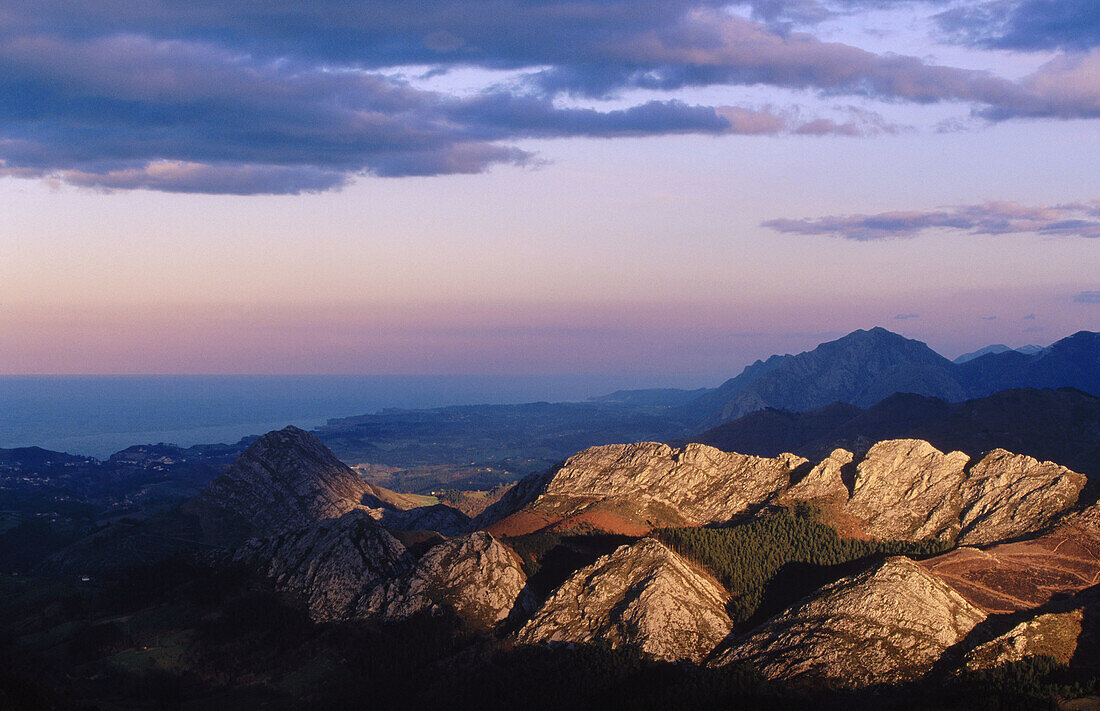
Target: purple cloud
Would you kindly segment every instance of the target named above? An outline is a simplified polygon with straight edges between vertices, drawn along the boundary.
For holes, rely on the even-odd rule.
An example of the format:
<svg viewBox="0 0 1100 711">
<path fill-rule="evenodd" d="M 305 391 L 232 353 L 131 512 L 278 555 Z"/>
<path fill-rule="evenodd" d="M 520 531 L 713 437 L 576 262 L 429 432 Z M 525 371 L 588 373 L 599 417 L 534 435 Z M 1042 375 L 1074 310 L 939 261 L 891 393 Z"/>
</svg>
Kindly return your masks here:
<svg viewBox="0 0 1100 711">
<path fill-rule="evenodd" d="M 1100 304 L 1100 291 L 1082 291 L 1074 296 L 1073 301 L 1077 303 L 1096 304 Z"/>
<path fill-rule="evenodd" d="M 977 4 L 948 9 L 938 15 L 937 20 L 942 28 L 957 41 L 994 48 L 1018 50 L 1044 50 L 1057 48 L 1075 51 L 1087 50 L 1100 45 L 1100 12 L 1094 0 L 986 0 Z"/>
<path fill-rule="evenodd" d="M 102 188 L 244 193 L 313 191 L 336 188 L 359 174 L 390 176 L 477 173 L 499 164 L 525 165 L 534 157 L 508 143 L 523 138 L 655 136 L 673 134 L 866 136 L 899 130 L 872 113 L 850 110 L 845 118 L 801 117 L 795 109 L 689 105 L 670 98 L 612 110 L 561 107 L 561 93 L 604 98 L 628 87 L 667 91 L 706 85 L 760 85 L 916 103 L 951 101 L 971 103 L 977 115 L 994 122 L 1019 117 L 1100 117 L 1100 92 L 1094 80 L 1100 54 L 1059 57 L 1017 83 L 983 72 L 934 65 L 914 57 L 877 54 L 730 13 L 719 0 L 437 0 L 426 2 L 319 0 L 313 3 L 103 0 L 23 2 L 0 0 L 0 176 L 38 176 Z M 392 67 L 424 63 L 439 71 L 460 65 L 512 69 L 526 73 L 509 85 L 464 98 L 417 89 L 393 77 Z M 750 3 L 758 19 L 794 18 L 809 24 L 822 12 L 883 5 L 884 0 L 760 0 Z M 1091 230 L 1092 221 L 1070 215 L 1047 230 L 1075 235 Z M 883 232 L 902 231 L 884 223 Z"/>
<path fill-rule="evenodd" d="M 1061 236 L 1092 238 L 1100 238 L 1100 203 L 1062 205 L 1050 207 L 1029 207 L 1009 202 L 990 202 L 981 205 L 961 206 L 933 211 L 888 212 L 871 215 L 852 215 L 830 216 L 812 219 L 777 219 L 764 222 L 764 226 L 783 233 L 834 236 L 857 241 L 869 241 L 896 238 L 911 238 L 931 229 L 949 229 L 988 235 L 1027 233 Z"/>
<path fill-rule="evenodd" d="M 380 74 L 333 70 L 286 62 L 260 62 L 197 43 L 156 43 L 143 38 L 119 37 L 74 42 L 40 37 L 0 42 L 0 59 L 16 67 L 17 82 L 0 80 L 0 175 L 47 177 L 78 185 L 103 188 L 228 193 L 292 193 L 336 188 L 358 173 L 391 176 L 476 173 L 500 163 L 524 165 L 533 156 L 504 142 L 522 138 L 649 136 L 685 133 L 758 135 L 800 132 L 809 124 L 795 115 L 741 107 L 689 105 L 678 101 L 652 101 L 624 109 L 558 108 L 549 97 L 493 91 L 466 98 L 419 90 Z M 815 127 L 815 133 L 847 134 L 857 129 L 866 133 L 890 128 L 884 123 L 860 114 L 851 122 Z"/>
<path fill-rule="evenodd" d="M 903 313 L 895 315 L 894 320 L 907 320 L 916 319 L 920 317 L 920 315 L 915 313 Z"/>
</svg>

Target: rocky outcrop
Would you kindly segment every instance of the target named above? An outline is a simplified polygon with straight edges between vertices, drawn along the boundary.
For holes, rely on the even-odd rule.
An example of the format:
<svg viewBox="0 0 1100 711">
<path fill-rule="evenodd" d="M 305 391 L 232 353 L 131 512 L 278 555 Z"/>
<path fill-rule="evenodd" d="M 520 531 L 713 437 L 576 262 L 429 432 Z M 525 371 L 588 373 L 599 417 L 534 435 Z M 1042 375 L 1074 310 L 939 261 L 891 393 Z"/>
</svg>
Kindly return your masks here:
<svg viewBox="0 0 1100 711">
<path fill-rule="evenodd" d="M 358 510 L 311 526 L 270 537 L 250 540 L 236 552 L 233 559 L 257 569 L 272 579 L 278 588 L 301 596 L 307 603 L 312 617 L 321 621 L 346 617 L 353 602 L 366 590 L 405 571 L 412 566 L 413 560 L 400 543 L 364 510 Z"/>
<path fill-rule="evenodd" d="M 713 662 L 718 665 L 747 661 L 769 679 L 855 688 L 916 678 L 930 670 L 949 648 L 964 638 L 987 615 L 922 567 L 905 557 L 895 557 L 861 574 L 827 585 L 739 640 Z"/>
<path fill-rule="evenodd" d="M 373 496 L 373 489 L 338 459 L 313 435 L 294 426 L 267 433 L 251 445 L 224 474 L 211 483 L 200 495 L 185 505 L 184 511 L 198 516 L 207 539 L 222 545 L 234 545 L 248 538 L 269 536 L 306 527 L 318 522 L 339 517 L 359 506 L 365 496 Z"/>
<path fill-rule="evenodd" d="M 965 659 L 965 667 L 972 670 L 987 669 L 1010 663 L 1019 662 L 1029 657 L 1049 657 L 1062 664 L 1069 664 L 1075 654 L 1082 631 L 1083 608 L 1063 612 L 1040 614 L 1018 624 L 1010 630 L 968 652 Z"/>
<path fill-rule="evenodd" d="M 393 531 L 433 531 L 447 535 L 455 535 L 469 530 L 472 520 L 457 509 L 441 504 L 418 507 L 402 511 L 388 510 L 377 510 L 377 516 L 384 526 Z"/>
<path fill-rule="evenodd" d="M 913 541 L 939 539 L 973 545 L 990 543 L 1042 530 L 1076 503 L 1086 477 L 1055 464 L 996 449 L 968 469 L 971 459 L 961 452 L 943 453 L 922 440 L 892 440 L 876 443 L 857 464 L 852 453 L 839 448 L 811 469 L 806 459 L 789 454 L 766 458 L 729 453 L 694 443 L 679 448 L 653 443 L 594 447 L 575 455 L 558 468 L 527 478 L 474 522 L 501 535 L 520 535 L 543 529 L 559 531 L 585 529 L 640 536 L 659 526 L 690 526 L 727 522 L 765 505 L 810 501 L 825 506 L 829 519 L 851 534 L 881 539 Z"/>
<path fill-rule="evenodd" d="M 970 469 L 962 490 L 961 534 L 957 542 L 964 545 L 981 545 L 1040 530 L 1074 505 L 1086 482 L 1084 476 L 1052 462 L 1040 462 L 1033 458 L 997 449 L 988 454 Z"/>
<path fill-rule="evenodd" d="M 559 528 L 584 525 L 606 531 L 642 535 L 655 526 L 694 525 L 726 521 L 747 512 L 789 486 L 792 472 L 807 461 L 793 455 L 765 458 L 728 453 L 703 445 L 691 444 L 676 449 L 657 442 L 593 447 L 573 456 L 559 468 L 520 483 L 510 494 L 485 512 L 479 521 L 506 535 L 519 535 L 556 524 Z"/>
<path fill-rule="evenodd" d="M 398 578 L 383 583 L 366 592 L 355 606 L 354 617 L 393 621 L 405 619 L 420 613 L 452 612 L 473 627 L 490 628 L 504 621 L 517 603 L 523 604 L 522 595 L 527 581 L 519 557 L 509 548 L 488 533 L 476 532 L 435 546 L 426 552 L 416 565 Z"/>
<path fill-rule="evenodd" d="M 784 494 L 785 499 L 793 500 L 835 502 L 847 502 L 850 493 L 847 484 L 844 480 L 844 468 L 851 464 L 854 458 L 853 453 L 843 449 L 836 449 L 828 457 L 812 468 L 807 475 Z"/>
<path fill-rule="evenodd" d="M 933 538 L 954 539 L 958 533 L 961 507 L 961 487 L 969 457 L 961 452 L 943 453 L 922 440 L 895 440 L 878 443 L 870 449 L 857 468 L 851 497 L 846 508 L 850 514 L 864 521 L 867 533 L 876 538 L 892 540 L 919 540 Z"/>
<path fill-rule="evenodd" d="M 1059 465 L 1000 450 L 992 451 L 968 469 L 970 458 L 961 452 L 943 453 L 922 440 L 887 440 L 874 445 L 856 467 L 850 485 L 844 480 L 844 468 L 850 464 L 853 455 L 839 449 L 811 470 L 807 476 L 786 492 L 780 500 L 806 500 L 840 504 L 844 515 L 860 522 L 863 534 L 885 540 L 919 540 L 939 538 L 968 545 L 981 545 L 1040 531 L 1074 506 L 1087 479 Z"/>
<path fill-rule="evenodd" d="M 702 661 L 725 637 L 733 625 L 724 607 L 729 595 L 717 582 L 654 539 L 648 538 L 633 545 L 622 547 L 576 573 L 557 589 L 518 634 L 518 642 L 526 644 L 605 641 L 616 647 L 632 644 L 657 659 Z"/>
</svg>

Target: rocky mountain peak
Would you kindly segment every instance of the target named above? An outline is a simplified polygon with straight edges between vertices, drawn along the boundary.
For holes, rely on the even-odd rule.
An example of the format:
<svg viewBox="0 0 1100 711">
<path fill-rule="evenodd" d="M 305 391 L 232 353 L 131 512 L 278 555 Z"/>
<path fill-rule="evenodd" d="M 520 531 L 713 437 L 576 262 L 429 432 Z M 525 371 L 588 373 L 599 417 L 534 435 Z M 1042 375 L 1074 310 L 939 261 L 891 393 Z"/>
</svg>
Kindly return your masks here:
<svg viewBox="0 0 1100 711">
<path fill-rule="evenodd" d="M 837 449 L 783 496 L 784 500 L 816 500 L 832 506 L 832 510 L 860 523 L 863 534 L 885 540 L 921 540 L 937 538 L 966 545 L 982 545 L 1041 530 L 1075 505 L 1086 481 L 1084 476 L 1059 465 L 997 449 L 973 464 L 970 457 L 960 452 L 943 453 L 923 440 L 886 440 L 875 444 L 851 471 L 852 453 Z M 844 481 L 846 469 L 851 472 L 851 483 Z"/>
<path fill-rule="evenodd" d="M 921 440 L 890 440 L 874 445 L 857 467 L 847 511 L 865 522 L 868 533 L 880 539 L 909 540 L 944 537 L 953 539 L 958 532 L 958 518 L 961 507 L 960 488 L 969 456 L 960 452 L 943 453 Z"/>
<path fill-rule="evenodd" d="M 413 560 L 404 547 L 365 510 L 359 509 L 339 517 L 269 537 L 253 539 L 245 543 L 234 555 L 235 560 L 255 568 L 270 577 L 279 589 L 297 594 L 307 602 L 312 617 L 321 621 L 346 617 L 352 604 L 366 590 L 401 573 L 413 566 Z"/>
<path fill-rule="evenodd" d="M 338 517 L 358 507 L 372 488 L 332 454 L 315 436 L 295 426 L 264 434 L 245 450 L 231 467 L 185 507 L 188 512 L 197 514 L 208 537 L 220 543 L 233 544 L 252 537 L 264 537 L 305 527 L 317 522 Z"/>
<path fill-rule="evenodd" d="M 608 641 L 612 646 L 633 645 L 657 659 L 700 661 L 726 637 L 733 625 L 725 609 L 728 593 L 712 578 L 653 538 L 646 538 L 632 545 L 626 545 L 577 572 L 556 590 L 517 635 L 519 643 L 576 642 Z"/>
</svg>

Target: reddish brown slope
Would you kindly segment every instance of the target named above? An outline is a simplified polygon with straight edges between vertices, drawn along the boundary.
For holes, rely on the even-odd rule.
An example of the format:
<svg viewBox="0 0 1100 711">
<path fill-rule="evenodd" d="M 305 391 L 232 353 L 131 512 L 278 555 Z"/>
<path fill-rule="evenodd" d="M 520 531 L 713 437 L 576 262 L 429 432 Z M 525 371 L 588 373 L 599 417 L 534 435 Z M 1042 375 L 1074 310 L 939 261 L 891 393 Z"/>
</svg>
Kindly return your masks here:
<svg viewBox="0 0 1100 711">
<path fill-rule="evenodd" d="M 923 565 L 975 605 L 990 613 L 1009 613 L 1037 607 L 1050 601 L 1057 596 L 1075 593 L 1100 583 L 1100 521 L 1100 511 L 1095 506 L 1036 539 L 995 545 L 984 549 L 964 547 L 924 561 Z"/>
</svg>

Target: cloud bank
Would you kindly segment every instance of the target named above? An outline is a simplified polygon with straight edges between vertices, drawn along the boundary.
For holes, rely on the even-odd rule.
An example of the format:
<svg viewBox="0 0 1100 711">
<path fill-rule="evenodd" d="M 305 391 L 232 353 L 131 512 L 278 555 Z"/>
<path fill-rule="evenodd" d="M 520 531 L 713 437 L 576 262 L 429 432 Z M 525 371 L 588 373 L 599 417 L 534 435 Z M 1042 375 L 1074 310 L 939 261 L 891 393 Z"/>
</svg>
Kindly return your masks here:
<svg viewBox="0 0 1100 711">
<path fill-rule="evenodd" d="M 930 230 L 945 229 L 973 234 L 996 235 L 1030 233 L 1052 236 L 1100 238 L 1100 201 L 1089 204 L 1078 203 L 1046 207 L 1029 207 L 1010 202 L 995 202 L 930 211 L 887 212 L 871 215 L 844 215 L 805 219 L 776 219 L 764 222 L 763 226 L 788 234 L 823 235 L 858 241 L 868 241 L 915 237 Z"/>
<path fill-rule="evenodd" d="M 848 118 L 804 117 L 794 108 L 765 108 L 737 105 L 692 105 L 678 100 L 674 92 L 691 86 L 759 86 L 908 103 L 962 102 L 986 120 L 1100 118 L 1100 52 L 1058 56 L 1031 76 L 1015 83 L 986 72 L 936 65 L 915 57 L 877 54 L 775 24 L 884 5 L 883 0 L 760 0 L 749 3 L 753 17 L 737 15 L 715 0 L 438 0 L 416 3 L 393 0 L 324 0 L 295 4 L 274 0 L 159 0 L 85 0 L 81 2 L 0 0 L 0 175 L 47 178 L 89 187 L 240 194 L 309 192 L 337 188 L 358 175 L 399 176 L 477 173 L 499 164 L 528 165 L 535 158 L 514 143 L 527 138 L 659 136 L 672 134 L 865 136 L 896 130 L 876 114 L 852 111 Z M 463 67 L 512 70 L 514 79 L 466 97 L 419 89 L 402 79 L 402 67 L 427 65 L 437 72 Z M 562 99 L 581 96 L 597 105 L 636 88 L 664 97 L 615 109 L 579 108 Z M 956 32 L 971 37 L 979 19 L 955 14 Z"/>
</svg>

